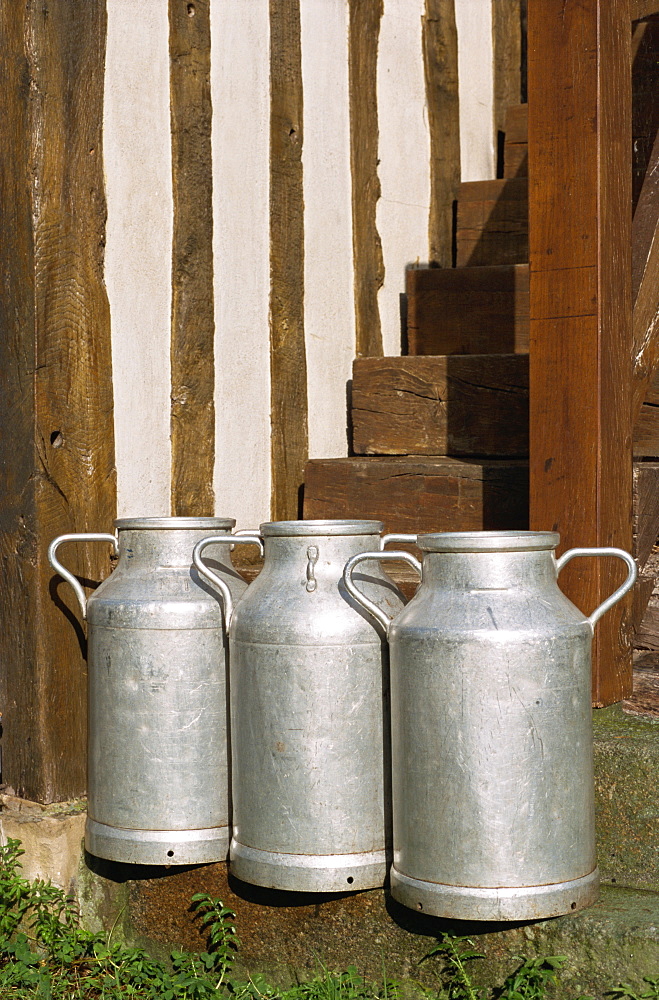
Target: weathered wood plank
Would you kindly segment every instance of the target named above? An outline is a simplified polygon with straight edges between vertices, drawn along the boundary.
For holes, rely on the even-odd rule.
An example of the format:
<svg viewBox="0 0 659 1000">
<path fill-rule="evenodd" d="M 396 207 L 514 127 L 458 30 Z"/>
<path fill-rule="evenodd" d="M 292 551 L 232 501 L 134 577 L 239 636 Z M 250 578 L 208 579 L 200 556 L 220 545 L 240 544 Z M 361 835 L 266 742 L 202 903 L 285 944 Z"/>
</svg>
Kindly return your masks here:
<svg viewBox="0 0 659 1000">
<path fill-rule="evenodd" d="M 523 263 L 528 261 L 528 183 L 525 177 L 506 180 L 467 182 L 460 186 L 457 204 L 456 233 L 456 263 L 457 267 Z"/>
<path fill-rule="evenodd" d="M 504 166 L 503 178 L 514 178 L 528 175 L 528 104 L 519 104 L 508 109 L 505 121 Z"/>
<path fill-rule="evenodd" d="M 636 208 L 647 171 L 650 157 L 659 126 L 659 107 L 656 98 L 656 83 L 659 66 L 659 19 L 654 18 L 647 21 L 641 21 L 635 24 L 632 39 L 632 91 L 633 95 L 632 108 L 632 206 Z"/>
<path fill-rule="evenodd" d="M 634 297 L 633 326 L 633 359 L 634 365 L 633 420 L 641 420 L 635 431 L 647 438 L 650 414 L 640 412 L 652 391 L 652 380 L 656 373 L 659 362 L 659 339 L 656 332 L 659 322 L 659 210 L 659 133 L 654 144 L 632 224 L 632 290 Z"/>
<path fill-rule="evenodd" d="M 522 0 L 498 0 L 492 6 L 493 71 L 494 75 L 494 127 L 499 132 L 506 132 L 508 111 L 511 105 L 518 105 L 522 98 Z"/>
<path fill-rule="evenodd" d="M 528 355 L 452 356 L 445 357 L 389 357 L 381 359 L 357 359 L 353 365 L 352 404 L 353 450 L 357 455 L 486 455 L 490 457 L 528 457 Z"/>
<path fill-rule="evenodd" d="M 440 267 L 451 267 L 453 252 L 453 203 L 457 195 L 460 183 L 460 137 L 458 79 L 458 47 L 454 0 L 426 0 L 426 10 L 422 20 L 422 36 L 430 149 L 429 260 Z"/>
<path fill-rule="evenodd" d="M 659 0 L 630 0 L 630 16 L 631 20 L 639 20 L 659 13 Z"/>
<path fill-rule="evenodd" d="M 525 529 L 528 519 L 528 492 L 527 463 L 521 460 L 461 460 L 443 457 L 428 458 L 392 457 L 313 460 L 308 463 L 305 477 L 304 518 L 377 518 L 384 522 L 387 531 L 424 532 L 454 530 Z"/>
<path fill-rule="evenodd" d="M 300 0 L 270 0 L 271 60 L 270 205 L 270 327 L 272 432 L 271 437 L 271 461 L 272 475 L 271 514 L 274 519 L 295 519 L 298 515 L 299 495 L 308 453 L 308 434 L 305 345 L 304 340 L 304 218 L 302 159 L 302 129 L 303 121 L 300 16 Z"/>
<path fill-rule="evenodd" d="M 214 297 L 213 290 L 211 105 L 210 82 L 210 0 L 169 0 L 169 27 L 173 202 L 174 206 L 172 264 L 171 380 L 171 433 L 172 465 L 171 510 L 174 515 L 187 516 L 213 515 L 214 511 L 213 475 L 215 448 L 214 369 Z"/>
<path fill-rule="evenodd" d="M 82 795 L 86 784 L 86 723 L 85 640 L 73 594 L 52 572 L 46 560 L 47 545 L 58 533 L 110 529 L 116 504 L 109 310 L 103 282 L 105 215 L 102 144 L 103 88 L 106 17 L 102 0 L 92 0 L 82 5 L 1 5 L 0 12 L 3 142 L 0 154 L 0 203 L 4 235 L 0 245 L 0 402 L 3 418 L 0 422 L 0 548 L 4 570 L 0 584 L 0 632 L 2 643 L 3 780 L 23 796 L 45 802 Z M 82 579 L 97 581 L 109 573 L 108 546 L 69 546 L 66 562 Z"/>
<path fill-rule="evenodd" d="M 406 273 L 407 309 L 407 352 L 412 355 L 528 353 L 529 328 L 529 287 L 528 264 L 519 264 L 471 268 L 409 268 Z"/>
<path fill-rule="evenodd" d="M 350 139 L 352 186 L 353 252 L 356 336 L 356 356 L 381 356 L 383 352 L 378 293 L 384 282 L 384 261 L 381 241 L 376 222 L 377 205 L 381 192 L 378 170 L 377 56 L 381 20 L 384 10 L 383 0 L 349 0 L 349 66 Z"/>
<path fill-rule="evenodd" d="M 627 4 L 592 0 L 573 4 L 551 0 L 529 6 L 529 191 L 531 247 L 530 440 L 531 527 L 558 529 L 563 545 L 615 545 L 630 549 L 632 492 L 629 358 L 631 349 L 630 213 L 631 191 L 631 35 Z M 596 705 L 609 704 L 624 697 L 631 690 L 631 597 L 617 605 L 599 624 L 595 634 L 593 695 Z M 560 579 L 567 595 L 587 613 L 617 587 L 622 572 L 613 560 L 574 560 Z"/>
<path fill-rule="evenodd" d="M 639 569 L 643 571 L 659 537 L 659 462 L 635 462 L 633 468 L 633 532 L 632 551 L 639 565 Z"/>
</svg>

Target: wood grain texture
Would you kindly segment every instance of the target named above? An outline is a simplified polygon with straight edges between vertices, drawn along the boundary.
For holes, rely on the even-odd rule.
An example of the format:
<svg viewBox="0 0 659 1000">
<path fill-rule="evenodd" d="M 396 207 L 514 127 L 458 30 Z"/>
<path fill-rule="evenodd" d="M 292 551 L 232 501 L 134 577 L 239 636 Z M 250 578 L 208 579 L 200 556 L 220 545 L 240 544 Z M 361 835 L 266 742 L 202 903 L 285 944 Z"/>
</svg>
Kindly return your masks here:
<svg viewBox="0 0 659 1000">
<path fill-rule="evenodd" d="M 518 105 L 522 99 L 522 0 L 497 0 L 492 6 L 493 65 L 494 85 L 494 129 L 499 132 L 505 132 L 508 112 L 511 105 Z"/>
<path fill-rule="evenodd" d="M 375 518 L 384 521 L 386 531 L 415 532 L 497 529 L 524 529 L 528 522 L 528 492 L 527 463 L 520 460 L 461 460 L 450 458 L 372 457 L 309 461 L 305 477 L 304 518 Z"/>
<path fill-rule="evenodd" d="M 384 282 L 384 261 L 381 241 L 376 222 L 377 204 L 381 194 L 378 166 L 377 58 L 381 19 L 384 11 L 383 0 L 349 0 L 349 72 L 350 146 L 352 185 L 353 256 L 357 356 L 382 356 L 383 348 L 378 293 Z"/>
<path fill-rule="evenodd" d="M 303 119 L 300 20 L 299 0 L 270 0 L 271 98 L 270 171 L 270 330 L 271 396 L 271 463 L 272 473 L 271 516 L 275 519 L 294 519 L 298 517 L 299 498 L 308 452 L 308 435 L 306 361 L 304 334 L 304 212 L 302 167 Z"/>
<path fill-rule="evenodd" d="M 631 550 L 639 565 L 639 569 L 643 571 L 659 537 L 659 462 L 635 462 L 633 468 L 633 546 Z"/>
<path fill-rule="evenodd" d="M 631 548 L 632 503 L 630 363 L 631 337 L 630 225 L 631 181 L 631 34 L 626 1 L 586 0 L 578 4 L 551 0 L 529 6 L 529 89 L 530 325 L 530 455 L 531 527 L 559 530 L 562 547 L 608 545 Z M 631 600 L 621 601 L 597 626 L 594 649 L 593 699 L 598 706 L 618 701 L 631 691 Z M 622 570 L 611 560 L 575 560 L 561 577 L 561 587 L 587 614 L 619 584 Z"/>
<path fill-rule="evenodd" d="M 477 181 L 461 183 L 458 196 L 456 224 L 456 267 L 523 263 L 528 261 L 528 183 L 525 177 L 506 180 Z"/>
<path fill-rule="evenodd" d="M 215 447 L 214 309 L 212 233 L 212 189 L 210 55 L 210 0 L 169 0 L 169 30 L 173 201 L 174 205 L 172 261 L 171 373 L 171 438 L 172 460 L 171 511 L 175 516 L 201 516 L 214 514 L 213 476 Z"/>
<path fill-rule="evenodd" d="M 659 183 L 659 134 L 653 147 L 632 224 L 632 293 L 634 298 L 633 321 L 633 373 L 634 377 L 632 417 L 634 421 L 640 420 L 642 425 L 647 425 L 648 413 L 642 414 L 641 409 L 652 390 L 652 381 L 659 365 Z M 641 432 L 644 428 L 636 426 L 635 431 Z"/>
<path fill-rule="evenodd" d="M 508 108 L 505 121 L 504 166 L 503 175 L 505 179 L 528 175 L 528 104 L 519 104 Z"/>
<path fill-rule="evenodd" d="M 659 13 L 659 0 L 630 0 L 630 20 L 637 20 L 651 16 Z"/>
<path fill-rule="evenodd" d="M 407 351 L 411 355 L 528 353 L 529 332 L 529 287 L 528 264 L 456 268 L 409 268 L 406 273 L 407 315 Z"/>
<path fill-rule="evenodd" d="M 355 360 L 353 367 L 352 403 L 353 451 L 360 455 L 451 455 L 501 457 L 528 457 L 528 355 L 500 355 L 466 356 L 454 355 L 446 357 L 393 357 Z"/>
<path fill-rule="evenodd" d="M 633 208 L 636 208 L 648 167 L 650 157 L 659 126 L 659 106 L 656 99 L 657 73 L 659 69 L 659 16 L 635 24 L 632 39 L 632 188 Z"/>
<path fill-rule="evenodd" d="M 103 83 L 106 17 L 102 0 L 90 0 L 84 4 L 4 4 L 0 9 L 3 142 L 0 154 L 0 204 L 2 211 L 0 337 L 0 462 L 1 466 L 0 541 L 4 571 L 0 583 L 0 632 L 2 643 L 3 780 L 23 796 L 45 802 L 82 795 L 86 785 L 86 643 L 71 589 L 52 573 L 46 558 L 47 545 L 59 533 L 111 529 L 116 504 L 109 310 L 102 277 L 105 224 L 102 152 Z M 66 564 L 85 581 L 98 581 L 109 573 L 108 546 L 70 546 L 61 553 Z"/>
<path fill-rule="evenodd" d="M 422 34 L 427 112 L 430 143 L 429 261 L 441 267 L 451 267 L 453 260 L 453 206 L 460 184 L 460 138 L 458 76 L 458 45 L 454 0 L 426 0 L 426 7 L 422 22 Z"/>
</svg>

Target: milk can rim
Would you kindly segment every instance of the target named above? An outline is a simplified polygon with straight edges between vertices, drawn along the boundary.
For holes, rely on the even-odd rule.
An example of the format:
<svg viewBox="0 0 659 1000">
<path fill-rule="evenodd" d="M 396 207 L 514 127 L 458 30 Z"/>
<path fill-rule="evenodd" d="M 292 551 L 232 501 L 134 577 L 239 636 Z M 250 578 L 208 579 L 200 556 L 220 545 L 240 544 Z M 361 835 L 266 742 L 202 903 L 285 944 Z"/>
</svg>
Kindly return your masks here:
<svg viewBox="0 0 659 1000">
<path fill-rule="evenodd" d="M 420 549 L 429 552 L 489 552 L 554 550 L 560 542 L 560 536 L 557 532 L 545 531 L 528 531 L 502 530 L 500 531 L 442 532 L 419 535 L 417 544 Z"/>
<path fill-rule="evenodd" d="M 152 517 L 122 518 L 114 520 L 114 525 L 118 530 L 155 529 L 160 528 L 174 530 L 183 529 L 187 530 L 196 529 L 213 531 L 222 529 L 231 530 L 235 525 L 235 519 L 229 518 L 205 517 Z"/>
<path fill-rule="evenodd" d="M 338 536 L 351 535 L 380 535 L 384 529 L 384 525 L 381 521 L 373 520 L 349 519 L 308 519 L 306 520 L 297 520 L 266 522 L 260 525 L 260 533 L 265 537 L 317 536 L 322 535 Z"/>
</svg>

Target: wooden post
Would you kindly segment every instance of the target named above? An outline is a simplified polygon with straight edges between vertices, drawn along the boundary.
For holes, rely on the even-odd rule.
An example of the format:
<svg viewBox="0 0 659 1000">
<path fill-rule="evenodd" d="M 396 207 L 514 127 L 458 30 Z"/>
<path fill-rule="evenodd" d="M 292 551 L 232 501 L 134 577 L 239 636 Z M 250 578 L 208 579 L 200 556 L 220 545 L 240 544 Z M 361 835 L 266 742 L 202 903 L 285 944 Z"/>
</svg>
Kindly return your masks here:
<svg viewBox="0 0 659 1000">
<path fill-rule="evenodd" d="M 530 527 L 561 532 L 561 550 L 574 546 L 615 546 L 632 549 L 631 365 L 632 345 L 631 261 L 631 20 L 629 0 L 528 0 L 530 272 Z M 596 705 L 612 704 L 631 693 L 631 596 L 606 615 L 595 631 L 593 697 Z M 578 559 L 561 576 L 561 587 L 584 612 L 590 613 L 621 581 L 621 568 L 611 559 Z"/>
<path fill-rule="evenodd" d="M 2 777 L 20 795 L 45 802 L 81 795 L 86 787 L 86 703 L 85 640 L 73 594 L 51 571 L 46 558 L 47 544 L 61 532 L 111 530 L 115 509 L 115 484 L 109 311 L 102 279 L 105 218 L 101 140 L 106 16 L 104 0 L 76 0 L 61 4 L 0 4 L 0 51 L 3 140 L 0 151 L 0 204 L 3 226 L 0 248 L 0 468 L 0 551 L 3 559 L 0 586 Z M 61 557 L 82 578 L 96 582 L 109 572 L 108 545 L 68 545 Z"/>
</svg>

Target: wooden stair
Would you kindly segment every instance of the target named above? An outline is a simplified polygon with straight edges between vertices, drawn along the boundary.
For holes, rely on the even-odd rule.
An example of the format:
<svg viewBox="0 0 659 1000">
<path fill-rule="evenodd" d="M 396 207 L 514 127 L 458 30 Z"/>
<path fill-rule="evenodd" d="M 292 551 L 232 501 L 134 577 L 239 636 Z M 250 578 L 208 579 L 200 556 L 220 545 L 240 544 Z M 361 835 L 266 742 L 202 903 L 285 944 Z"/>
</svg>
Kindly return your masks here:
<svg viewBox="0 0 659 1000">
<path fill-rule="evenodd" d="M 352 458 L 311 460 L 307 465 L 303 509 L 306 518 L 374 517 L 384 521 L 387 531 L 406 532 L 528 528 L 528 384 L 529 319 L 527 106 L 509 108 L 504 148 L 503 179 L 462 183 L 457 201 L 454 268 L 414 267 L 407 270 L 407 357 L 361 358 L 354 362 L 351 398 Z M 659 531 L 659 460 L 659 433 L 659 377 L 646 400 L 634 437 L 634 545 L 641 572 L 635 595 L 634 620 L 639 644 L 659 649 L 659 592 L 653 593 L 659 571 L 659 552 L 655 545 Z M 412 585 L 409 571 L 394 574 L 409 589 Z"/>
</svg>

